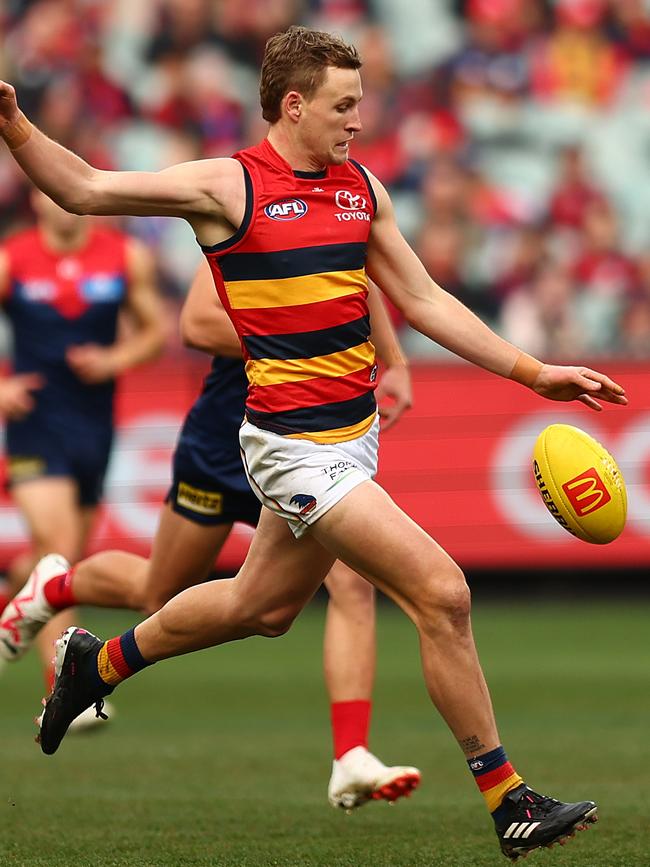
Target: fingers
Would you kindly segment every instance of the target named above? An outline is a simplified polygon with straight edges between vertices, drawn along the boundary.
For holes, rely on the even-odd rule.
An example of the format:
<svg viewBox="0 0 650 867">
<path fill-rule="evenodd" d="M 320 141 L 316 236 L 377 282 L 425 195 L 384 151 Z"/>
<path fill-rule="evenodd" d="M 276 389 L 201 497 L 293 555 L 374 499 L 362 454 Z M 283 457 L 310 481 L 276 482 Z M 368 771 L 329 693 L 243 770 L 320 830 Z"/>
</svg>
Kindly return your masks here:
<svg viewBox="0 0 650 867">
<path fill-rule="evenodd" d="M 382 431 L 389 430 L 395 423 L 398 419 L 400 414 L 395 411 L 395 405 L 388 407 L 379 407 L 379 413 L 381 420 L 381 427 Z"/>
<path fill-rule="evenodd" d="M 590 386 L 590 390 L 596 390 L 600 388 L 606 389 L 617 395 L 625 395 L 625 391 L 623 387 L 602 373 L 586 368 L 579 368 L 579 372 L 581 379 L 588 383 L 596 383 L 596 387 Z"/>
<path fill-rule="evenodd" d="M 621 405 L 627 405 L 628 401 L 624 388 L 603 374 L 586 369 L 585 373 L 580 372 L 580 377 L 579 388 L 584 384 L 590 393 L 597 393 L 600 400 Z"/>
<path fill-rule="evenodd" d="M 576 399 L 581 402 L 591 409 L 598 412 L 602 412 L 602 406 L 589 395 L 583 394 Z"/>
<path fill-rule="evenodd" d="M 383 431 L 390 429 L 401 417 L 406 410 L 410 408 L 411 404 L 410 400 L 399 398 L 390 403 L 378 405 L 378 412 L 382 422 L 381 427 Z"/>
<path fill-rule="evenodd" d="M 40 373 L 27 373 L 18 375 L 24 387 L 29 390 L 38 390 L 44 387 L 45 383 L 45 379 Z"/>
</svg>

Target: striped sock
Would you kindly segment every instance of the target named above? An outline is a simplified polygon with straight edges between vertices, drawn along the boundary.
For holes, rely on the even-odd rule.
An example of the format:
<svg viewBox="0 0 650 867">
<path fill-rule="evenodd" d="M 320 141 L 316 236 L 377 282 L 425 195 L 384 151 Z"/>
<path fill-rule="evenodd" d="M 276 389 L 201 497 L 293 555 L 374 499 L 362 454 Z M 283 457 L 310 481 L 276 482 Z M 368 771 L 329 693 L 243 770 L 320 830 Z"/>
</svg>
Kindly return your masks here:
<svg viewBox="0 0 650 867">
<path fill-rule="evenodd" d="M 354 701 L 335 702 L 331 703 L 331 719 L 334 749 L 334 758 L 338 759 L 351 749 L 357 746 L 367 747 L 371 710 L 371 702 L 367 700 L 352 700 Z"/>
<path fill-rule="evenodd" d="M 121 635 L 106 641 L 100 649 L 97 658 L 97 672 L 99 677 L 104 684 L 114 687 L 129 677 L 151 664 L 143 658 L 137 646 L 134 634 L 135 627 Z"/>
<path fill-rule="evenodd" d="M 493 814 L 499 807 L 508 792 L 522 783 L 522 779 L 508 760 L 504 748 L 500 746 L 490 752 L 468 759 L 468 765 L 485 800 L 489 811 Z"/>
</svg>

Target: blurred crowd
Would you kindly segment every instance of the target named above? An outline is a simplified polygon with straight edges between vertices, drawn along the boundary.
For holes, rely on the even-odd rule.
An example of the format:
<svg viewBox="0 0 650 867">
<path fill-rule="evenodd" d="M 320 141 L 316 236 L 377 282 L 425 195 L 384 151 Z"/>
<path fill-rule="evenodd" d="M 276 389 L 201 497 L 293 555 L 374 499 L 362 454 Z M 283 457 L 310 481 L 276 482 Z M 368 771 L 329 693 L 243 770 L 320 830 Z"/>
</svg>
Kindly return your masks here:
<svg viewBox="0 0 650 867">
<path fill-rule="evenodd" d="M 46 133 L 102 168 L 154 169 L 185 160 L 229 154 L 264 137 L 257 92 L 259 64 L 267 37 L 295 22 L 337 32 L 356 44 L 363 58 L 362 130 L 352 154 L 380 177 L 392 192 L 400 225 L 433 276 L 509 339 L 536 355 L 561 360 L 609 355 L 649 357 L 650 349 L 650 0 L 334 0 L 0 0 L 0 75 L 15 84 L 22 108 Z M 200 255 L 190 231 L 180 220 L 129 220 L 126 227 L 156 247 L 166 290 L 171 297 L 183 298 Z M 27 187 L 5 151 L 0 152 L 0 235 L 29 222 Z M 430 344 L 403 325 L 402 337 L 412 357 L 434 352 Z"/>
</svg>

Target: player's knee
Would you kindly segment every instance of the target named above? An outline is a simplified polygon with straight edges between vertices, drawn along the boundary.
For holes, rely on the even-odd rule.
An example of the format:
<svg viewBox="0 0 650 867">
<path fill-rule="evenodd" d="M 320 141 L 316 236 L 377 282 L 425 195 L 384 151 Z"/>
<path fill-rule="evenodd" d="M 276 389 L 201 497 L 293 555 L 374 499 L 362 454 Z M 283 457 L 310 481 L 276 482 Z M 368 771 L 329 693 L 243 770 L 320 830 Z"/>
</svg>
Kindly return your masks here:
<svg viewBox="0 0 650 867">
<path fill-rule="evenodd" d="M 471 594 L 463 573 L 456 564 L 451 564 L 445 569 L 443 574 L 439 573 L 432 578 L 418 602 L 416 616 L 419 623 L 425 630 L 438 630 L 442 628 L 450 628 L 454 630 L 464 629 L 469 623 L 471 607 Z"/>
<path fill-rule="evenodd" d="M 288 632 L 296 617 L 301 609 L 293 605 L 288 605 L 259 615 L 255 620 L 255 631 L 258 635 L 271 638 L 280 637 Z"/>
</svg>

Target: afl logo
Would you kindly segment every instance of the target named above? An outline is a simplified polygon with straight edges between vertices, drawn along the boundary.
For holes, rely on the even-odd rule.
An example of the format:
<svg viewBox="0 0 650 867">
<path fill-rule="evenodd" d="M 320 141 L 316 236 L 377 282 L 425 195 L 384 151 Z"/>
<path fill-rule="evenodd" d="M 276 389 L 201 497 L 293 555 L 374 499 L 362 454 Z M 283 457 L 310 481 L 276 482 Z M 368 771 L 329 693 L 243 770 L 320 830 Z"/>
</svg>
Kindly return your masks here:
<svg viewBox="0 0 650 867">
<path fill-rule="evenodd" d="M 264 210 L 268 218 L 279 221 L 291 221 L 304 217 L 308 210 L 308 206 L 303 200 L 294 198 L 275 201 L 267 205 Z"/>
<path fill-rule="evenodd" d="M 364 209 L 367 207 L 367 203 L 364 197 L 360 195 L 355 195 L 346 190 L 340 190 L 336 192 L 335 200 L 337 206 L 343 210 L 350 211 L 359 211 Z"/>
</svg>

